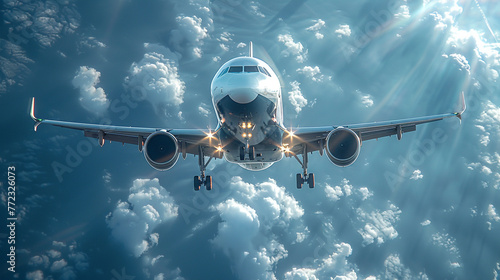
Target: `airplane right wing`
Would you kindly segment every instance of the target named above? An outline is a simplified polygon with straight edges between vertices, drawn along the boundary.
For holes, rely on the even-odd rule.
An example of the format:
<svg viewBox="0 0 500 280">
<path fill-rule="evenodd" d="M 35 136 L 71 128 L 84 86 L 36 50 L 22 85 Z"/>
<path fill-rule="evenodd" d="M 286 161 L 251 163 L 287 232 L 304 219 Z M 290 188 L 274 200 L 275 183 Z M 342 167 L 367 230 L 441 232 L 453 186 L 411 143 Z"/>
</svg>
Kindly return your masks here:
<svg viewBox="0 0 500 280">
<path fill-rule="evenodd" d="M 332 131 L 339 129 L 350 130 L 358 137 L 360 142 L 393 135 L 397 135 L 398 139 L 402 138 L 403 133 L 415 131 L 417 125 L 442 120 L 446 118 L 454 117 L 461 118 L 466 109 L 463 91 L 460 98 L 461 104 L 461 110 L 457 112 L 451 113 L 428 116 L 389 121 L 365 123 L 339 126 L 310 127 L 298 128 L 294 128 L 286 131 L 284 141 L 288 147 L 289 151 L 296 155 L 305 153 L 304 151 L 308 152 L 319 151 L 322 155 L 324 146 L 326 148 L 328 137 Z"/>
</svg>

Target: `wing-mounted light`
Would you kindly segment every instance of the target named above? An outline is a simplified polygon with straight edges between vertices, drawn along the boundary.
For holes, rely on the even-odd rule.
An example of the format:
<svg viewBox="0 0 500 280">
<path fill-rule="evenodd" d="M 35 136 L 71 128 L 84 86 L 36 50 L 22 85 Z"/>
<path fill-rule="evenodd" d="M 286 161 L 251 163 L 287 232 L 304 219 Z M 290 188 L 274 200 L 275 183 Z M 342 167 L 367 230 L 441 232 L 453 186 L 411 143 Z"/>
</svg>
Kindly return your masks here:
<svg viewBox="0 0 500 280">
<path fill-rule="evenodd" d="M 32 97 L 30 112 L 30 116 L 33 120 L 35 122 L 34 127 L 34 131 L 37 131 L 37 127 L 40 125 L 43 120 L 35 117 L 35 111 L 34 113 L 35 107 L 35 97 Z"/>
</svg>

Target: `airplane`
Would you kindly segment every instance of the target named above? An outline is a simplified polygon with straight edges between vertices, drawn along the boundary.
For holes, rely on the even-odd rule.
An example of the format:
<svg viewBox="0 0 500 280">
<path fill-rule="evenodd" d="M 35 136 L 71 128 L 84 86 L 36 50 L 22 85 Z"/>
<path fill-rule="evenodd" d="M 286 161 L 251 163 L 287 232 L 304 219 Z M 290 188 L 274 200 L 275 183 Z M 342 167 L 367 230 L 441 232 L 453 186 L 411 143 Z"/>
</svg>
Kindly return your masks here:
<svg viewBox="0 0 500 280">
<path fill-rule="evenodd" d="M 41 123 L 83 131 L 84 136 L 96 138 L 101 148 L 107 140 L 137 145 L 151 167 L 161 171 L 170 169 L 177 163 L 180 154 L 185 159 L 188 153 L 197 156 L 201 175 L 194 177 L 194 190 L 199 191 L 203 184 L 207 190 L 212 190 L 212 177 L 204 173 L 211 160 L 223 158 L 230 163 L 236 164 L 248 170 L 256 171 L 265 170 L 284 157 L 295 157 L 304 171 L 296 174 L 296 187 L 300 189 L 306 182 L 311 189 L 315 186 L 314 173 L 308 173 L 309 154 L 318 151 L 321 156 L 325 153 L 333 164 L 342 167 L 348 166 L 355 162 L 359 155 L 362 142 L 373 139 L 394 135 L 401 141 L 403 133 L 415 131 L 417 125 L 441 120 L 452 117 L 457 117 L 461 120 L 466 107 L 463 91 L 461 95 L 462 110 L 457 112 L 390 121 L 376 122 L 348 125 L 335 125 L 315 127 L 301 127 L 286 129 L 283 123 L 283 107 L 281 85 L 278 77 L 267 63 L 253 56 L 253 43 L 249 43 L 249 55 L 234 58 L 224 63 L 216 73 L 211 83 L 211 95 L 218 123 L 214 131 L 207 129 L 190 129 L 131 127 L 79 123 L 37 118 L 34 111 L 35 97 L 32 98 L 30 114 L 35 123 L 34 131 Z"/>
</svg>

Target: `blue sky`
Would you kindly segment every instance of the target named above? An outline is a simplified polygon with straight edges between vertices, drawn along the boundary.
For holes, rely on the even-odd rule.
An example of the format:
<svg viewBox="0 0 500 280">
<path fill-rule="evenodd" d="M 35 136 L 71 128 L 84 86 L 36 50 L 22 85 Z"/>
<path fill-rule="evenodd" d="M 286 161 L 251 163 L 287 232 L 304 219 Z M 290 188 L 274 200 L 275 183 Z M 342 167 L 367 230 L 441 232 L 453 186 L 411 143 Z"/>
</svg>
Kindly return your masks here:
<svg viewBox="0 0 500 280">
<path fill-rule="evenodd" d="M 17 167 L 16 209 L 18 216 L 16 235 L 17 270 L 14 275 L 2 266 L 2 278 L 35 279 L 275 279 L 472 279 L 499 279 L 500 267 L 500 149 L 499 50 L 500 6 L 494 1 L 423 0 L 365 1 L 241 1 L 237 0 L 143 1 L 3 1 L 0 44 L 0 87 L 1 127 L 2 205 L 7 206 L 7 166 Z M 210 164 L 208 172 L 214 179 L 214 191 L 193 192 L 192 177 L 198 174 L 197 158 L 189 156 L 169 171 L 159 172 L 150 167 L 135 146 L 107 143 L 101 149 L 95 139 L 87 139 L 79 132 L 41 125 L 35 134 L 28 113 L 30 96 L 37 97 L 37 115 L 43 118 L 93 123 L 170 128 L 213 128 L 217 125 L 209 90 L 211 78 L 225 61 L 247 53 L 250 40 L 254 42 L 254 55 L 270 64 L 282 82 L 286 127 L 352 124 L 429 115 L 457 111 L 460 92 L 464 91 L 468 109 L 461 124 L 455 118 L 422 126 L 399 141 L 394 137 L 364 142 L 357 162 L 346 168 L 338 168 L 317 153 L 311 156 L 309 170 L 315 173 L 316 189 L 295 189 L 295 174 L 302 171 L 296 160 L 286 158 L 261 172 L 251 172 L 218 159 Z M 7 253 L 7 234 L 0 232 L 1 254 Z"/>
</svg>

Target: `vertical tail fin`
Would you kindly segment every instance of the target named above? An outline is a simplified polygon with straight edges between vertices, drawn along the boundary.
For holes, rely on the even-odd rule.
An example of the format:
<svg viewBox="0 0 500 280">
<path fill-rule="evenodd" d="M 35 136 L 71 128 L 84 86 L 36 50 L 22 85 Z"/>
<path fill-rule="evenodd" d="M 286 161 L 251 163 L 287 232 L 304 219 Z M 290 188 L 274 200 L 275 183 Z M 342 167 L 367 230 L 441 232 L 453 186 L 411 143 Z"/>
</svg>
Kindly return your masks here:
<svg viewBox="0 0 500 280">
<path fill-rule="evenodd" d="M 250 41 L 249 48 L 249 57 L 253 57 L 253 43 L 254 42 Z"/>
</svg>

